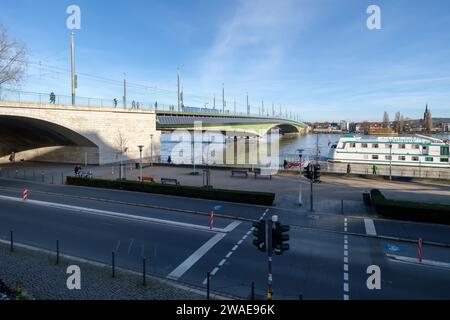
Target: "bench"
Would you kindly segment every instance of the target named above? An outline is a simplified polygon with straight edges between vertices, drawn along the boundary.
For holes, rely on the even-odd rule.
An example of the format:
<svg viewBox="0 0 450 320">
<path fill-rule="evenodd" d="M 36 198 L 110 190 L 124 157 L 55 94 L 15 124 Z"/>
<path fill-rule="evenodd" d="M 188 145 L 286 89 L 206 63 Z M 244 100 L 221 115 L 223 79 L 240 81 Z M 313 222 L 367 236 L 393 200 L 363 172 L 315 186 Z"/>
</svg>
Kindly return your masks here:
<svg viewBox="0 0 450 320">
<path fill-rule="evenodd" d="M 241 175 L 247 177 L 248 177 L 248 171 L 246 170 L 232 170 L 231 173 L 232 173 L 232 177 L 234 177 L 236 175 Z"/>
<path fill-rule="evenodd" d="M 92 171 L 88 170 L 90 171 L 80 171 L 77 176 L 77 177 L 87 179 L 91 179 L 93 178 L 93 174 Z"/>
<path fill-rule="evenodd" d="M 267 169 L 267 173 L 263 173 L 263 170 L 261 168 L 258 168 L 254 169 L 255 180 L 258 176 L 260 176 L 269 177 L 270 179 L 271 181 L 272 179 L 272 172 L 268 170 Z"/>
<path fill-rule="evenodd" d="M 179 184 L 180 186 L 180 182 L 176 179 L 165 178 L 161 178 L 161 183 L 164 184 L 173 184 L 178 186 Z"/>
<path fill-rule="evenodd" d="M 154 177 L 148 176 L 143 176 L 142 178 L 142 182 L 149 182 L 154 183 L 155 181 Z M 139 181 L 141 181 L 141 177 L 138 177 Z"/>
</svg>

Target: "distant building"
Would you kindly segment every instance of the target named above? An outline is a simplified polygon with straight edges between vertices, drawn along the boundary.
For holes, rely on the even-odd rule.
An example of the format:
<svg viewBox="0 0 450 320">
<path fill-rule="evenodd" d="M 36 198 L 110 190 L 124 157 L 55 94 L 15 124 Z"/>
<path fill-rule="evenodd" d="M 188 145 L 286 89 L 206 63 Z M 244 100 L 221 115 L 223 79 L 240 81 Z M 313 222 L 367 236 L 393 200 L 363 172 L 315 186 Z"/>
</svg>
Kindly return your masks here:
<svg viewBox="0 0 450 320">
<path fill-rule="evenodd" d="M 349 131 L 350 129 L 350 125 L 347 121 L 343 120 L 341 120 L 340 123 L 340 127 L 342 131 Z"/>
</svg>

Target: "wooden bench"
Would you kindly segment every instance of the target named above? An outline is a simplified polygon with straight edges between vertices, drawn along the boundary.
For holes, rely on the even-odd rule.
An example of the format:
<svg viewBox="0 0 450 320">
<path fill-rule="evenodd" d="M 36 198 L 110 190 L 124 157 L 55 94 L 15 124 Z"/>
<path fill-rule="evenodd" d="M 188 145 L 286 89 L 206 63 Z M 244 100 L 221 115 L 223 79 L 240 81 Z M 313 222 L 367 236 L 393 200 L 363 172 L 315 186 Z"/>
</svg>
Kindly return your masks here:
<svg viewBox="0 0 450 320">
<path fill-rule="evenodd" d="M 263 170 L 261 168 L 257 168 L 255 169 L 254 170 L 255 180 L 258 176 L 269 177 L 271 181 L 272 179 L 272 172 L 267 170 L 268 174 L 263 174 Z"/>
<path fill-rule="evenodd" d="M 232 177 L 234 177 L 236 175 L 241 175 L 247 177 L 248 177 L 248 171 L 246 170 L 232 170 L 231 173 L 232 173 Z"/>
<path fill-rule="evenodd" d="M 154 177 L 148 176 L 143 176 L 142 178 L 142 182 L 149 182 L 154 183 L 155 181 Z M 141 177 L 138 177 L 139 181 L 141 181 Z"/>
<path fill-rule="evenodd" d="M 161 183 L 164 184 L 173 184 L 178 186 L 179 184 L 180 186 L 180 182 L 176 179 L 165 178 L 161 178 Z"/>
</svg>

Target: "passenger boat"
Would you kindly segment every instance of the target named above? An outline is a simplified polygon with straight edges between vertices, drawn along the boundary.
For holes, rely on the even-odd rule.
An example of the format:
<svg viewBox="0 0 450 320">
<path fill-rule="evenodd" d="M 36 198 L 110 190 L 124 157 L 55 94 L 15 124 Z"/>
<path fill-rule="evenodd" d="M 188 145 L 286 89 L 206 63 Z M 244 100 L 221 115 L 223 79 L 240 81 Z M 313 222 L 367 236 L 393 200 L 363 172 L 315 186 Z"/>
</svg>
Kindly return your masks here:
<svg viewBox="0 0 450 320">
<path fill-rule="evenodd" d="M 449 154 L 450 145 L 449 141 L 421 135 L 417 135 L 406 137 L 381 137 L 373 138 L 359 137 L 351 135 L 345 135 L 337 143 L 332 145 L 329 156 L 330 162 L 341 163 L 353 163 L 402 166 L 416 166 L 442 168 L 446 168 L 450 169 Z"/>
</svg>

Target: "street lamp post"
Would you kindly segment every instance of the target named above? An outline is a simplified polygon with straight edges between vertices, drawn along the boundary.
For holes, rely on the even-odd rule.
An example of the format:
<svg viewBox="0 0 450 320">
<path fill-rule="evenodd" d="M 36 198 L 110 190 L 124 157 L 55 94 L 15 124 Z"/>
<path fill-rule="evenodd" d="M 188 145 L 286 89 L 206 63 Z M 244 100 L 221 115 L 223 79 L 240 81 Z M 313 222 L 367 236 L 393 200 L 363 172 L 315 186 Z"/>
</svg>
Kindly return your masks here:
<svg viewBox="0 0 450 320">
<path fill-rule="evenodd" d="M 302 205 L 302 186 L 301 182 L 302 170 L 302 160 L 303 154 L 302 154 L 304 150 L 302 149 L 298 149 L 297 151 L 299 154 L 299 162 L 300 160 L 299 169 L 299 204 L 300 208 Z"/>
<path fill-rule="evenodd" d="M 140 182 L 143 182 L 142 165 L 142 153 L 144 146 L 140 145 L 141 146 L 138 146 L 140 153 L 140 176 L 139 178 Z"/>
<path fill-rule="evenodd" d="M 150 142 L 150 164 L 153 168 L 153 136 L 155 135 L 151 134 L 150 137 L 151 141 Z"/>
<path fill-rule="evenodd" d="M 393 144 L 392 146 L 392 141 L 390 141 L 390 146 L 389 144 L 390 152 L 390 170 L 389 168 L 390 181 L 392 181 L 392 150 Z"/>
</svg>

